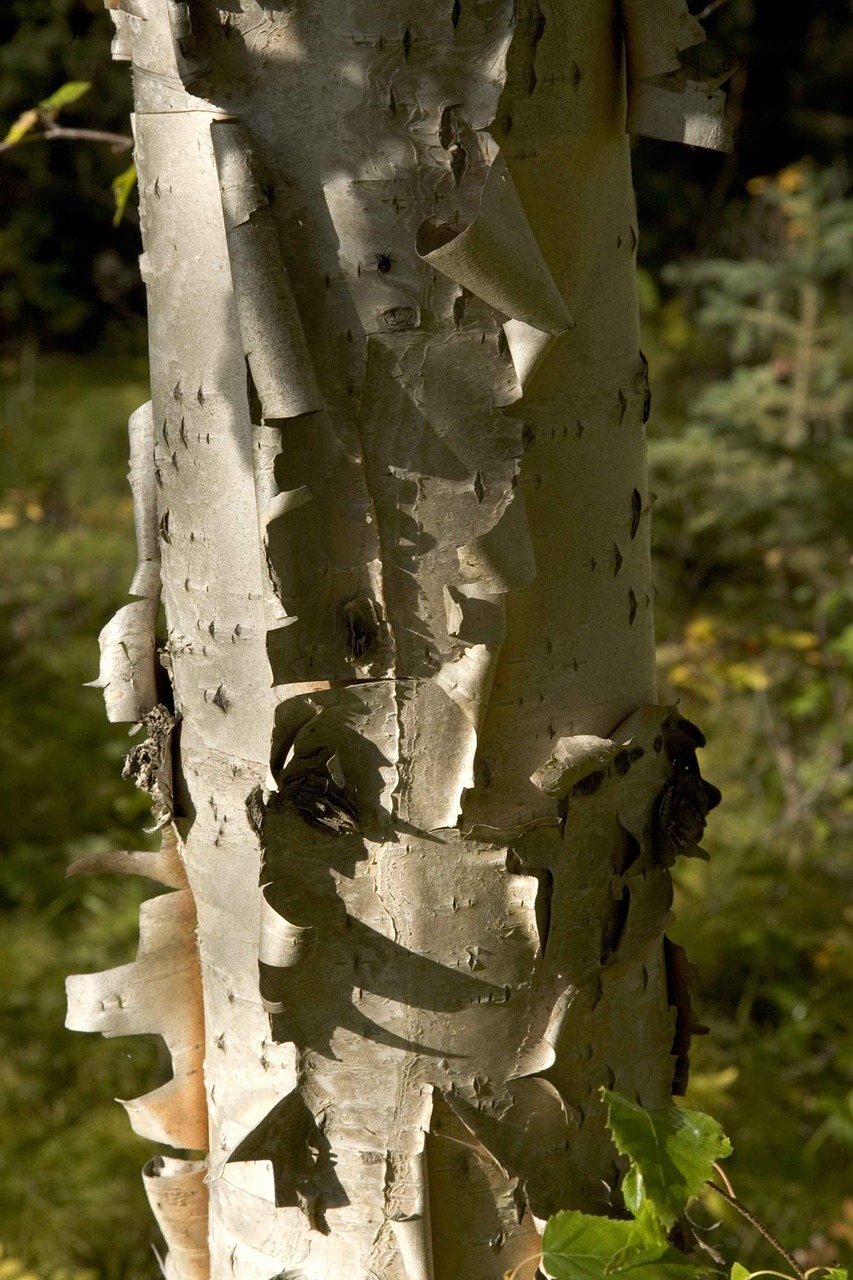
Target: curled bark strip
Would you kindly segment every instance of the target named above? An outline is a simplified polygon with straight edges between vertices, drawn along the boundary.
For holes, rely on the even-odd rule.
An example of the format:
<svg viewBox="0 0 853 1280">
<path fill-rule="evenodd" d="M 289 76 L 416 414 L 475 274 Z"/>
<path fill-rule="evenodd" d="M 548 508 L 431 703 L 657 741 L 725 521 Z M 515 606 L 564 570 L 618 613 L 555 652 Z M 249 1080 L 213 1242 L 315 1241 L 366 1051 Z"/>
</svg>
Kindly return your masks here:
<svg viewBox="0 0 853 1280">
<path fill-rule="evenodd" d="M 717 85 L 682 68 L 681 52 L 703 41 L 705 37 L 700 24 L 690 15 L 684 0 L 622 0 L 622 6 L 628 74 L 628 97 L 627 126 L 628 132 L 725 152 L 732 150 L 732 128 L 724 117 L 725 97 Z"/>
<path fill-rule="evenodd" d="M 700 22 L 690 14 L 686 0 L 621 0 L 627 66 L 629 81 L 664 75 L 681 67 L 681 52 L 705 41 L 705 33 Z"/>
<path fill-rule="evenodd" d="M 703 148 L 727 152 L 732 150 L 732 127 L 724 117 L 725 97 L 724 92 L 706 82 L 690 80 L 684 72 L 675 72 L 658 83 L 636 82 L 632 85 L 627 118 L 627 128 L 629 132 Z"/>
<path fill-rule="evenodd" d="M 191 891 L 180 890 L 145 901 L 140 908 L 140 943 L 135 962 L 99 973 L 73 976 L 67 979 L 68 1010 L 66 1024 L 70 1029 L 103 1033 L 107 1037 L 132 1034 L 157 1034 L 162 1036 L 172 1056 L 173 1079 L 141 1098 L 123 1102 L 136 1133 L 178 1148 L 202 1149 L 207 1147 L 207 1112 L 202 1071 L 204 1038 L 200 974 L 195 939 L 195 911 Z"/>
<path fill-rule="evenodd" d="M 391 658 L 382 607 L 379 553 L 375 532 L 368 520 L 369 504 L 359 466 L 341 447 L 326 413 L 316 413 L 307 418 L 253 428 L 253 467 L 260 533 L 264 551 L 266 584 L 267 651 L 275 685 L 308 678 L 337 679 L 388 674 Z"/>
<path fill-rule="evenodd" d="M 482 133 L 478 140 L 490 164 L 483 188 L 478 212 L 468 226 L 461 228 L 435 217 L 425 220 L 418 230 L 417 249 L 423 260 L 450 279 L 507 316 L 552 336 L 565 332 L 572 327 L 573 321 L 539 247 L 504 160 L 492 138 Z"/>
<path fill-rule="evenodd" d="M 108 873 L 130 875 L 142 875 L 174 889 L 187 889 L 186 873 L 177 850 L 177 842 L 173 829 L 166 828 L 163 832 L 161 848 L 156 851 L 113 851 L 90 854 L 76 860 L 66 869 L 66 877 L 87 873 Z"/>
<path fill-rule="evenodd" d="M 194 56 L 194 42 L 189 4 L 178 0 L 105 0 L 105 6 L 110 12 L 117 31 L 111 53 L 117 60 L 132 60 L 138 69 L 161 80 L 176 81 L 182 86 L 189 86 L 209 70 L 209 64 Z"/>
<path fill-rule="evenodd" d="M 103 689 L 108 721 L 113 722 L 137 722 L 152 710 L 158 701 L 156 628 L 160 599 L 160 560 L 155 478 L 153 469 L 154 429 L 152 403 L 148 402 L 133 413 L 129 420 L 130 463 L 129 478 L 132 491 L 137 548 L 137 568 L 128 593 L 141 598 L 122 607 L 99 634 L 100 660 L 99 677 L 89 686 Z"/>
<path fill-rule="evenodd" d="M 144 1166 L 142 1173 L 146 1195 L 168 1246 L 168 1253 L 163 1266 L 164 1280 L 210 1280 L 210 1263 L 207 1240 L 209 1195 L 205 1181 L 206 1165 L 205 1161 L 190 1161 L 157 1155 Z"/>
<path fill-rule="evenodd" d="M 122 607 L 98 635 L 101 656 L 99 677 L 90 686 L 103 689 L 107 716 L 110 722 L 136 722 L 142 719 L 157 703 L 155 634 L 159 603 L 159 589 L 156 594 Z"/>
<path fill-rule="evenodd" d="M 291 923 L 274 905 L 274 886 L 265 886 L 262 910 L 259 946 L 259 963 L 263 966 L 279 969 L 288 969 L 303 962 L 317 943 L 318 931 L 313 925 L 303 926 Z"/>
<path fill-rule="evenodd" d="M 323 405 L 290 282 L 281 256 L 275 219 L 254 170 L 256 162 L 249 133 L 240 120 L 213 121 L 211 131 L 219 178 L 231 270 L 242 343 L 265 419 L 283 419 L 320 411 Z"/>
</svg>

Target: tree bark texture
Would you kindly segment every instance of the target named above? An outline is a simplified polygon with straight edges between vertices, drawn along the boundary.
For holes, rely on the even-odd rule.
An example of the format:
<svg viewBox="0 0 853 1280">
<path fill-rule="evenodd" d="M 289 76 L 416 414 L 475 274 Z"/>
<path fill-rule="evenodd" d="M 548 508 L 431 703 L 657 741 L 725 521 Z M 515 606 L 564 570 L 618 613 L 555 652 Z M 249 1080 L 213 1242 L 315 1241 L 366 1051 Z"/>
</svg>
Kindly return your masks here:
<svg viewBox="0 0 853 1280">
<path fill-rule="evenodd" d="M 609 1209 L 618 1179 L 596 1090 L 604 1083 L 657 1107 L 681 1080 L 691 1025 L 684 955 L 664 941 L 675 855 L 694 851 L 716 793 L 697 774 L 698 731 L 656 701 L 644 426 L 650 402 L 635 297 L 636 220 L 626 127 L 704 146 L 726 146 L 720 96 L 682 70 L 680 51 L 702 37 L 681 0 L 228 0 L 113 0 L 116 56 L 132 60 L 153 398 L 131 418 L 131 471 L 140 555 L 133 597 L 101 635 L 101 678 L 110 717 L 146 725 L 125 771 L 152 792 L 164 839 L 161 854 L 102 854 L 75 869 L 139 871 L 173 888 L 143 907 L 139 959 L 118 971 L 69 979 L 69 1026 L 108 1033 L 158 1032 L 173 1054 L 174 1080 L 127 1106 L 136 1130 L 199 1158 L 156 1157 L 145 1169 L 146 1189 L 168 1244 L 169 1279 L 495 1280 L 536 1251 L 542 1221 L 559 1208 Z M 162 583 L 165 644 L 155 636 Z"/>
</svg>

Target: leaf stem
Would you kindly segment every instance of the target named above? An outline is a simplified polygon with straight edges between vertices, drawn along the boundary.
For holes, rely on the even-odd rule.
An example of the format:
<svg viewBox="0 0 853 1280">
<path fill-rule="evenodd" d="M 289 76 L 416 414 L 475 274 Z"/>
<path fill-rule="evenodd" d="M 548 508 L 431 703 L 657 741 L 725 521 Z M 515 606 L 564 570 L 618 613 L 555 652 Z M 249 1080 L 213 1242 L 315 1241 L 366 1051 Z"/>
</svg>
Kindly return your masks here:
<svg viewBox="0 0 853 1280">
<path fill-rule="evenodd" d="M 534 1262 L 538 1265 L 542 1258 L 542 1252 L 532 1255 L 525 1258 L 510 1271 L 505 1273 L 504 1280 L 516 1280 L 522 1270 L 529 1262 Z"/>
<path fill-rule="evenodd" d="M 715 1161 L 712 1165 L 713 1168 L 722 1181 L 730 1196 L 735 1196 L 734 1188 L 725 1171 L 719 1162 Z"/>
<path fill-rule="evenodd" d="M 714 1191 L 741 1214 L 773 1247 L 792 1269 L 799 1280 L 806 1280 L 806 1273 L 793 1256 L 772 1233 L 764 1223 L 734 1195 L 715 1182 L 709 1181 L 705 1184 Z"/>
</svg>

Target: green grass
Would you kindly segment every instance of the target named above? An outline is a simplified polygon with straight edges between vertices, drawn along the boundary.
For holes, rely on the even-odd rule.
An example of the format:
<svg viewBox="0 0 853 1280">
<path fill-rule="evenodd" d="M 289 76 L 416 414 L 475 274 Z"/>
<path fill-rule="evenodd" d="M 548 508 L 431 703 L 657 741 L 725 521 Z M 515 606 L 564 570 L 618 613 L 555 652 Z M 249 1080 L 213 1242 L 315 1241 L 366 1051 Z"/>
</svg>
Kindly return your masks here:
<svg viewBox="0 0 853 1280">
<path fill-rule="evenodd" d="M 30 350 L 18 365 L 8 362 L 0 382 L 0 583 L 0 797 L 3 855 L 0 865 L 0 1130 L 0 1240 L 8 1257 L 18 1257 L 45 1278 L 59 1268 L 88 1267 L 98 1280 L 151 1280 L 158 1272 L 150 1246 L 154 1231 L 138 1172 L 153 1148 L 132 1133 L 115 1096 L 134 1097 L 163 1079 L 163 1065 L 155 1039 L 104 1040 L 65 1032 L 64 977 L 70 972 L 100 969 L 132 959 L 138 938 L 137 911 L 146 887 L 110 876 L 64 880 L 65 868 L 76 856 L 99 849 L 141 846 L 147 813 L 146 800 L 120 777 L 121 758 L 127 748 L 127 727 L 107 725 L 99 691 L 82 687 L 98 673 L 97 632 L 126 597 L 134 562 L 132 512 L 127 485 L 126 415 L 147 397 L 145 364 L 140 359 L 38 357 Z"/>
</svg>

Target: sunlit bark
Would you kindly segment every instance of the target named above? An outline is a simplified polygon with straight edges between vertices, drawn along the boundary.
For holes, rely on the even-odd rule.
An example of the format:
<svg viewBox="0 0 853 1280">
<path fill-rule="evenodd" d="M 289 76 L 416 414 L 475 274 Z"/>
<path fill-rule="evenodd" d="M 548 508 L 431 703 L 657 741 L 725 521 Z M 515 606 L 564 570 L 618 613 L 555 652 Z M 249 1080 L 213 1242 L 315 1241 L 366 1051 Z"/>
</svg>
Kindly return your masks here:
<svg viewBox="0 0 853 1280">
<path fill-rule="evenodd" d="M 663 942 L 674 856 L 694 849 L 715 793 L 698 779 L 695 730 L 656 704 L 644 427 L 650 401 L 635 298 L 636 221 L 626 126 L 704 145 L 725 145 L 719 98 L 681 72 L 679 52 L 701 35 L 680 0 L 361 0 L 282 4 L 119 0 L 115 52 L 133 60 L 136 141 L 150 326 L 152 403 L 131 421 L 141 566 L 129 604 L 102 635 L 102 682 L 111 719 L 146 720 L 149 735 L 128 764 L 180 849 L 138 869 L 186 887 L 157 900 L 137 967 L 72 982 L 71 1024 L 86 1029 L 160 1031 L 177 1057 L 167 1119 L 155 1095 L 128 1106 L 139 1132 L 192 1149 L 209 1130 L 207 1162 L 152 1161 L 145 1184 L 171 1249 L 165 1271 L 172 1278 L 493 1280 L 536 1251 L 541 1220 L 561 1207 L 607 1210 L 617 1178 L 596 1092 L 601 1083 L 662 1106 L 680 1080 L 691 1026 L 682 955 Z M 196 1001 L 200 978 L 204 1029 L 175 1040 L 176 1008 Z M 154 628 L 161 578 L 166 640 L 159 673 Z M 149 972 L 162 952 L 165 980 Z"/>
</svg>

